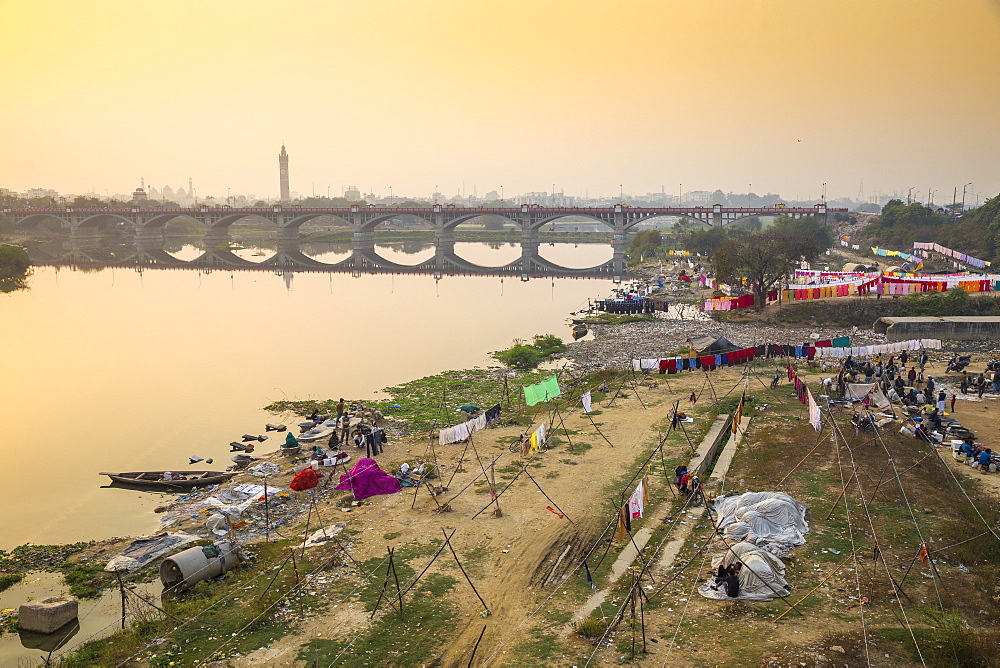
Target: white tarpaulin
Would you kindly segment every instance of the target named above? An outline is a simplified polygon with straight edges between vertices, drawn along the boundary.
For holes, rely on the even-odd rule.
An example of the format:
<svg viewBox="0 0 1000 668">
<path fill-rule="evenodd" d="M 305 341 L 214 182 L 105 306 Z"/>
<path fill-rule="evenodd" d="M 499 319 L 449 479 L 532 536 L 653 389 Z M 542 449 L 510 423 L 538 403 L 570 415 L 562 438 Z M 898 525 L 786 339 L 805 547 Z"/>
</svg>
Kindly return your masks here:
<svg viewBox="0 0 1000 668">
<path fill-rule="evenodd" d="M 111 572 L 136 570 L 155 559 L 166 554 L 187 543 L 196 539 L 194 535 L 179 532 L 177 533 L 163 533 L 135 540 L 121 553 L 110 560 L 104 570 Z"/>
<path fill-rule="evenodd" d="M 718 528 L 731 541 L 745 541 L 761 546 L 770 543 L 795 546 L 805 543 L 805 535 L 810 531 L 804 516 L 808 507 L 797 502 L 787 494 L 782 492 L 749 492 L 742 495 L 716 498 L 715 509 L 718 519 Z"/>
<path fill-rule="evenodd" d="M 782 561 L 772 554 L 750 543 L 740 542 L 732 545 L 726 553 L 714 556 L 711 563 L 714 571 L 720 565 L 727 566 L 737 563 L 743 563 L 739 576 L 740 593 L 738 597 L 732 598 L 727 595 L 724 587 L 720 586 L 717 590 L 711 589 L 714 580 L 699 586 L 699 593 L 707 598 L 718 600 L 746 600 L 769 601 L 778 596 L 787 596 L 790 590 L 784 577 L 785 567 Z"/>
<path fill-rule="evenodd" d="M 877 388 L 875 384 L 867 384 L 847 383 L 845 389 L 845 399 L 853 401 L 860 401 L 867 397 L 869 398 L 871 407 L 882 409 L 890 407 L 890 403 L 882 391 Z"/>
</svg>

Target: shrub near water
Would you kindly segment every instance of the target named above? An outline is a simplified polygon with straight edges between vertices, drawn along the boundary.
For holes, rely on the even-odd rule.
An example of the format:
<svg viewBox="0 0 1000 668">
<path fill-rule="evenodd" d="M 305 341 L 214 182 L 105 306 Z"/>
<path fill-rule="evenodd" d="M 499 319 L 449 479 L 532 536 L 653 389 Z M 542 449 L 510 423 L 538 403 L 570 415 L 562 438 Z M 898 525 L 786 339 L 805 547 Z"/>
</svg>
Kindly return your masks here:
<svg viewBox="0 0 1000 668">
<path fill-rule="evenodd" d="M 5 244 L 0 244 L 0 292 L 9 292 L 26 287 L 25 282 L 31 266 L 31 262 L 25 250 L 21 247 Z"/>
<path fill-rule="evenodd" d="M 493 357 L 510 368 L 526 370 L 535 368 L 543 361 L 552 356 L 566 351 L 567 347 L 560 338 L 554 335 L 548 334 L 535 336 L 531 345 L 526 344 L 519 340 L 514 340 L 514 345 L 510 348 L 492 353 Z"/>
</svg>

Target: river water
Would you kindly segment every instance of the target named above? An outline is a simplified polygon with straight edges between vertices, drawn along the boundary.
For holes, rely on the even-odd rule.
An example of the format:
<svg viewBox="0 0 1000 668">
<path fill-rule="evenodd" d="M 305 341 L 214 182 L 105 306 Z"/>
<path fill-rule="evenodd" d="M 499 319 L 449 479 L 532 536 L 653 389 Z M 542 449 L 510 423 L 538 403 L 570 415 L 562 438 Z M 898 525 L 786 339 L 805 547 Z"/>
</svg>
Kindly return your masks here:
<svg viewBox="0 0 1000 668">
<path fill-rule="evenodd" d="M 458 276 L 297 273 L 291 278 L 270 272 L 105 269 L 83 271 L 37 266 L 25 291 L 0 296 L 0 341 L 4 370 L 0 393 L 0 495 L 4 519 L 0 549 L 26 543 L 47 544 L 149 533 L 157 527 L 152 509 L 164 501 L 158 494 L 108 488 L 100 471 L 185 470 L 188 456 L 213 457 L 219 471 L 229 463 L 228 443 L 246 433 L 261 433 L 272 418 L 261 407 L 279 398 L 371 398 L 382 388 L 441 371 L 489 364 L 488 353 L 544 332 L 570 339 L 567 314 L 612 289 L 611 280 Z M 611 258 L 608 244 L 568 244 L 543 245 L 542 256 L 565 267 L 592 267 Z M 455 253 L 479 265 L 500 266 L 520 256 L 518 246 L 459 242 Z M 409 243 L 377 247 L 381 257 L 412 265 L 434 255 L 432 246 Z M 342 249 L 309 247 L 314 256 L 329 263 L 347 255 Z M 173 254 L 189 260 L 201 251 L 182 244 Z M 247 259 L 266 255 L 258 248 L 239 251 Z"/>
</svg>

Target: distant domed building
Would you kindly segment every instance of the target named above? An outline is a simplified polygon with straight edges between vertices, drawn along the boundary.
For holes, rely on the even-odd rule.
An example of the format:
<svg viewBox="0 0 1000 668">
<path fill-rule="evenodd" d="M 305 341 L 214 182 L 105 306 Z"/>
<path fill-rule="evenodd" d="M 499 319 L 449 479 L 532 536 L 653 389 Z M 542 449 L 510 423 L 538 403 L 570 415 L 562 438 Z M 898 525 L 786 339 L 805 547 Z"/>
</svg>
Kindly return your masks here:
<svg viewBox="0 0 1000 668">
<path fill-rule="evenodd" d="M 144 201 L 149 200 L 146 192 L 143 187 L 139 187 L 133 192 L 132 199 L 133 202 Z"/>
</svg>

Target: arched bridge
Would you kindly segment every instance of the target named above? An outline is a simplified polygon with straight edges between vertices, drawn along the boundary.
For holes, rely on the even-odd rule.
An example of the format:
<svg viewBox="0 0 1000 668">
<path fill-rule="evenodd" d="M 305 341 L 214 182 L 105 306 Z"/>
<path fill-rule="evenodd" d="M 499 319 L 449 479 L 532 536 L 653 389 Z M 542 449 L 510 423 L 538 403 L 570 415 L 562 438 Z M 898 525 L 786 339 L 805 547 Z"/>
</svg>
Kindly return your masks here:
<svg viewBox="0 0 1000 668">
<path fill-rule="evenodd" d="M 522 256 L 502 266 L 486 266 L 478 265 L 454 253 L 453 248 L 436 246 L 434 257 L 413 265 L 400 264 L 382 257 L 372 248 L 355 249 L 344 259 L 334 262 L 325 262 L 303 253 L 297 240 L 280 240 L 273 254 L 258 263 L 241 257 L 227 246 L 207 247 L 201 255 L 189 260 L 180 259 L 166 251 L 162 240 L 138 239 L 134 244 L 104 245 L 88 240 L 73 239 L 65 243 L 61 252 L 53 252 L 50 245 L 28 245 L 28 252 L 34 265 L 75 268 L 93 268 L 116 267 L 138 269 L 186 269 L 243 271 L 298 272 L 349 273 L 356 275 L 381 273 L 404 274 L 517 276 L 524 280 L 543 277 L 558 277 L 619 279 L 626 276 L 625 261 L 612 259 L 593 267 L 579 268 L 561 266 L 541 256 L 536 248 L 522 247 Z"/>
<path fill-rule="evenodd" d="M 823 204 L 807 207 L 732 208 L 715 205 L 708 207 L 636 207 L 619 204 L 609 207 L 546 207 L 531 205 L 508 207 L 458 207 L 450 205 L 434 205 L 430 207 L 408 207 L 361 205 L 339 208 L 310 208 L 287 205 L 247 208 L 213 207 L 176 208 L 138 207 L 123 208 L 3 209 L 2 214 L 17 226 L 28 226 L 46 219 L 57 219 L 77 237 L 98 234 L 101 228 L 113 224 L 124 223 L 134 228 L 139 238 L 161 238 L 166 224 L 175 218 L 186 217 L 199 221 L 206 229 L 206 235 L 219 241 L 226 238 L 229 226 L 241 220 L 251 218 L 267 220 L 276 227 L 279 239 L 295 239 L 302 225 L 321 216 L 330 216 L 341 219 L 354 233 L 355 248 L 361 250 L 371 248 L 374 242 L 374 230 L 379 224 L 404 216 L 410 216 L 423 220 L 433 228 L 437 247 L 454 245 L 454 229 L 460 224 L 485 215 L 500 216 L 521 229 L 522 247 L 538 249 L 538 230 L 546 224 L 566 217 L 582 217 L 605 224 L 614 234 L 614 258 L 624 258 L 625 235 L 634 226 L 657 217 L 683 217 L 706 225 L 719 227 L 754 216 L 814 216 L 826 221 L 830 213 L 846 212 L 848 209 L 830 208 Z"/>
</svg>

